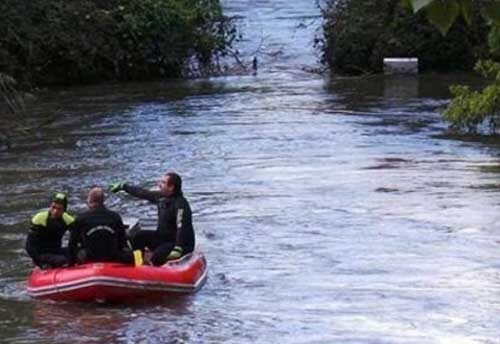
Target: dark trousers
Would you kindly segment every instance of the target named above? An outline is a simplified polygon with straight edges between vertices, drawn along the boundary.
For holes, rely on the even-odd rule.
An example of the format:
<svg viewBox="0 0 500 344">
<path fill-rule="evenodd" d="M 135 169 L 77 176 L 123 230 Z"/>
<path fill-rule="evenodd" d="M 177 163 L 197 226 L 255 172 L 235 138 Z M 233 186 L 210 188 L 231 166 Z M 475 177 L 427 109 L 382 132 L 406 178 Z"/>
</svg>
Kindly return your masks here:
<svg viewBox="0 0 500 344">
<path fill-rule="evenodd" d="M 157 266 L 163 265 L 167 262 L 167 258 L 170 253 L 174 247 L 174 243 L 168 242 L 161 242 L 158 237 L 156 231 L 138 231 L 131 240 L 132 244 L 133 250 L 140 250 L 144 252 L 146 248 L 150 249 L 153 253 L 150 259 L 152 265 Z"/>
<path fill-rule="evenodd" d="M 35 262 L 36 265 L 43 269 L 54 268 L 58 268 L 69 264 L 69 260 L 65 254 L 63 254 L 45 253 L 47 254 L 42 254 L 38 256 Z"/>
<path fill-rule="evenodd" d="M 67 265 L 69 265 L 68 253 L 66 249 L 62 248 L 51 248 L 49 249 L 44 249 L 44 253 L 40 254 L 37 256 L 32 256 L 34 264 L 38 266 L 42 269 L 57 268 Z"/>
<path fill-rule="evenodd" d="M 81 264 L 93 262 L 113 262 L 127 264 L 134 264 L 134 257 L 132 251 L 129 249 L 125 248 L 119 251 L 114 254 L 109 255 L 100 257 L 96 257 L 89 254 L 89 251 L 83 248 L 78 251 L 77 256 L 77 263 Z"/>
</svg>

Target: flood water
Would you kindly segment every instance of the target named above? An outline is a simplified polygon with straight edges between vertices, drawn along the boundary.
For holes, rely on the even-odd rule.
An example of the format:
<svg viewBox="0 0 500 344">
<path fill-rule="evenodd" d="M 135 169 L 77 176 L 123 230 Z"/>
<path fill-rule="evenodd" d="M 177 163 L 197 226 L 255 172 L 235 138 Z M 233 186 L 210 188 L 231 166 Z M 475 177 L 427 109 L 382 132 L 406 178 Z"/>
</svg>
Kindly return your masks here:
<svg viewBox="0 0 500 344">
<path fill-rule="evenodd" d="M 312 43 L 321 21 L 314 1 L 224 0 L 227 14 L 235 15 L 246 39 L 238 45 L 245 62 L 257 56 L 259 66 L 257 74 L 200 80 L 121 85 L 114 84 L 56 90 L 44 93 L 31 111 L 34 123 L 58 116 L 38 135 L 16 136 L 11 148 L 0 151 L 0 339 L 4 343 L 277 343 L 498 343 L 500 336 L 500 198 L 499 165 L 500 147 L 497 143 L 449 138 L 439 112 L 448 99 L 447 85 L 467 78 L 434 75 L 414 77 L 328 78 L 306 71 L 318 67 Z M 31 300 L 25 292 L 25 281 L 32 267 L 23 249 L 29 217 L 46 206 L 52 190 L 68 191 L 72 211 L 83 210 L 85 189 L 120 179 L 152 188 L 161 174 L 172 169 L 183 175 L 185 194 L 193 207 L 198 246 L 205 254 L 210 268 L 207 283 L 198 293 L 151 305 L 113 306 L 47 303 Z M 111 195 L 106 203 L 127 217 L 139 217 L 144 225 L 154 225 L 155 208 L 125 195 Z"/>
</svg>

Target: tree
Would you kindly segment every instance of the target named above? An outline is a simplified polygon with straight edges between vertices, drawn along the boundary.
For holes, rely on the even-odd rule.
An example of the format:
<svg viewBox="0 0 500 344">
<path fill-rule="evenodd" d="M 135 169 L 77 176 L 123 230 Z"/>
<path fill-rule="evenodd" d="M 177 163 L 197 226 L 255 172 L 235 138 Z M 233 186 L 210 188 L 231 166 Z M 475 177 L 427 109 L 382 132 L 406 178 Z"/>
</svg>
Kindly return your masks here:
<svg viewBox="0 0 500 344">
<path fill-rule="evenodd" d="M 471 90 L 469 86 L 451 86 L 450 90 L 454 97 L 443 114 L 444 118 L 451 123 L 452 128 L 473 133 L 480 131 L 485 125 L 491 134 L 497 133 L 500 122 L 500 63 L 494 60 L 480 61 L 476 65 L 475 70 L 484 77 L 492 80 L 490 84 L 480 91 Z M 482 15 L 488 22 L 490 26 L 490 31 L 487 42 L 494 57 L 500 60 L 500 0 L 484 0 L 480 2 L 474 2 L 470 0 L 403 0 L 407 5 L 411 5 L 415 13 L 424 10 L 428 19 L 435 26 L 445 35 L 456 20 L 461 16 L 468 25 L 473 25 L 472 16 L 474 10 L 479 10 Z"/>
<path fill-rule="evenodd" d="M 419 70 L 424 71 L 442 71 L 471 70 L 478 59 L 490 57 L 486 40 L 489 28 L 479 13 L 475 11 L 473 20 L 477 25 L 470 29 L 462 20 L 444 36 L 429 22 L 423 12 L 414 15 L 410 3 L 406 6 L 401 6 L 401 0 L 376 0 L 364 1 L 342 0 L 323 0 L 321 8 L 323 23 L 322 38 L 316 40 L 316 45 L 322 51 L 321 62 L 327 65 L 333 73 L 346 74 L 361 74 L 383 72 L 383 58 L 389 56 L 410 57 L 419 56 Z"/>
<path fill-rule="evenodd" d="M 478 7 L 482 15 L 493 24 L 500 25 L 500 1 L 496 0 L 486 0 L 473 2 L 473 0 L 403 0 L 403 3 L 411 5 L 415 14 L 421 10 L 425 11 L 429 21 L 439 29 L 444 36 L 458 17 L 462 17 L 468 25 L 472 25 L 474 7 Z"/>
</svg>

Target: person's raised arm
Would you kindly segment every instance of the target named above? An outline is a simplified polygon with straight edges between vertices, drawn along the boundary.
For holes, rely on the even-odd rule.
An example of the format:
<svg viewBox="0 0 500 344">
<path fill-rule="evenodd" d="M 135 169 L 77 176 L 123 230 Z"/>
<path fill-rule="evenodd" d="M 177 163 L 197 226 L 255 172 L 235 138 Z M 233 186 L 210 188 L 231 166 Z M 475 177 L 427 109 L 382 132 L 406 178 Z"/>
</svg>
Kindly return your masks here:
<svg viewBox="0 0 500 344">
<path fill-rule="evenodd" d="M 157 203 L 159 198 L 159 191 L 153 191 L 149 190 L 139 187 L 127 184 L 126 182 L 116 182 L 109 185 L 109 191 L 116 193 L 120 191 L 124 191 L 135 197 L 147 200 L 153 203 Z"/>
</svg>

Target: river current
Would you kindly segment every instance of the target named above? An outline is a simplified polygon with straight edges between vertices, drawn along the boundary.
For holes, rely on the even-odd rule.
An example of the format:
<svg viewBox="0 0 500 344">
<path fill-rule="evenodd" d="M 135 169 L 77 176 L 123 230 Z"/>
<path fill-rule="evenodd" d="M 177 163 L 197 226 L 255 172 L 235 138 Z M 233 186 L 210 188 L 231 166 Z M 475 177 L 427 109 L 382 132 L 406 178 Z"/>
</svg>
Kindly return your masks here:
<svg viewBox="0 0 500 344">
<path fill-rule="evenodd" d="M 256 57 L 259 65 L 255 74 L 197 80 L 119 85 L 111 84 L 45 91 L 30 112 L 29 122 L 51 122 L 38 135 L 17 136 L 11 147 L 0 150 L 0 342 L 11 343 L 412 343 L 468 344 L 500 342 L 500 219 L 499 146 L 494 142 L 450 138 L 439 113 L 449 98 L 447 87 L 452 83 L 470 80 L 464 76 L 427 75 L 406 77 L 328 78 L 308 71 L 319 68 L 313 42 L 321 24 L 320 11 L 311 0 L 223 0 L 226 13 L 236 17 L 244 38 L 237 47 L 244 62 Z M 29 217 L 46 206 L 52 190 L 69 192 L 71 210 L 83 210 L 86 189 L 119 180 L 153 188 L 161 174 L 174 169 L 183 176 L 185 194 L 193 208 L 198 247 L 205 253 L 209 267 L 208 281 L 198 293 L 152 305 L 114 306 L 46 303 L 32 300 L 26 295 L 25 282 L 32 266 L 23 249 Z M 110 195 L 106 204 L 124 216 L 140 218 L 144 226 L 154 226 L 155 208 L 125 195 Z"/>
</svg>

